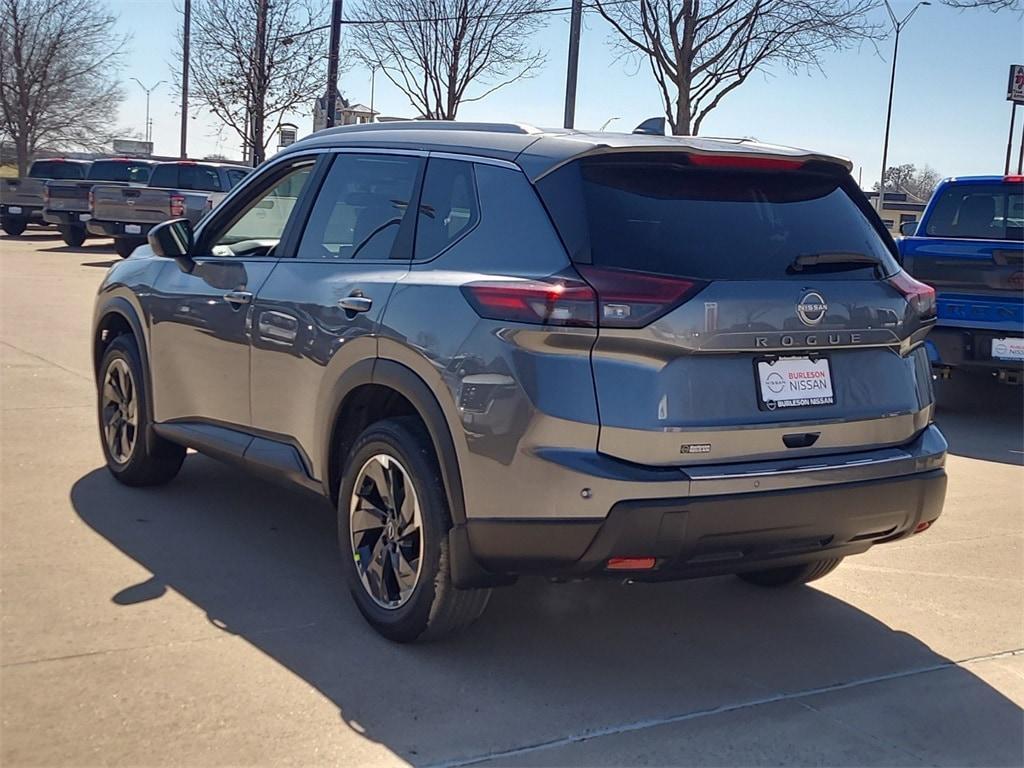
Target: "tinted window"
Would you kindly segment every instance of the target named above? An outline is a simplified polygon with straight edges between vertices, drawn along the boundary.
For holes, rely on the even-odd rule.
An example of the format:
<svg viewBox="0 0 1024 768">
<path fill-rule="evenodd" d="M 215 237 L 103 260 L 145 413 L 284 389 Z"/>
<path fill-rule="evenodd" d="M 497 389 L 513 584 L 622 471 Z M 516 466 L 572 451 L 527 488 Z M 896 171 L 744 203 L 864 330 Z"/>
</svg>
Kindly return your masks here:
<svg viewBox="0 0 1024 768">
<path fill-rule="evenodd" d="M 479 213 L 473 166 L 468 162 L 440 159 L 431 159 L 428 164 L 420 200 L 416 231 L 415 259 L 428 259 L 438 254 L 471 228 L 479 218 Z"/>
<path fill-rule="evenodd" d="M 551 175 L 577 173 L 576 180 L 561 184 L 549 206 L 575 260 L 589 258 L 597 265 L 706 279 L 806 279 L 806 273 L 790 269 L 797 256 L 826 253 L 849 253 L 867 255 L 879 261 L 887 275 L 899 269 L 884 241 L 858 205 L 843 188 L 843 177 L 796 171 L 769 172 L 700 169 L 678 162 L 648 155 L 630 158 L 610 157 L 581 161 Z M 876 273 L 872 266 L 852 268 L 847 264 L 816 267 L 814 276 L 873 279 Z M 565 225 L 558 220 L 568 215 L 578 220 Z"/>
<path fill-rule="evenodd" d="M 179 185 L 181 189 L 218 192 L 223 190 L 217 168 L 211 166 L 190 164 L 182 164 L 179 170 Z"/>
<path fill-rule="evenodd" d="M 395 155 L 350 154 L 344 153 L 336 157 L 325 180 L 313 209 L 299 248 L 299 258 L 360 259 L 386 259 L 391 257 L 393 246 L 413 192 L 421 162 L 418 158 Z"/>
<path fill-rule="evenodd" d="M 237 169 L 227 169 L 226 173 L 229 185 L 232 188 L 242 181 L 248 175 L 248 171 Z"/>
<path fill-rule="evenodd" d="M 216 239 L 213 251 L 214 255 L 233 255 L 233 251 L 228 247 L 244 241 L 279 241 L 298 199 L 312 172 L 313 164 L 311 162 L 295 168 L 289 172 L 269 189 L 257 194 L 248 205 Z"/>
<path fill-rule="evenodd" d="M 168 164 L 164 165 L 157 165 L 152 172 L 148 186 L 163 188 L 174 188 L 178 187 L 178 166 L 175 164 Z"/>
<path fill-rule="evenodd" d="M 37 178 L 71 180 L 84 179 L 89 165 L 78 163 L 71 163 L 60 161 L 35 161 L 28 172 L 30 177 Z"/>
<path fill-rule="evenodd" d="M 152 168 L 151 164 L 127 161 L 96 161 L 92 165 L 87 175 L 87 179 L 122 182 L 144 183 L 148 181 Z"/>
<path fill-rule="evenodd" d="M 931 236 L 959 238 L 1017 240 L 1024 239 L 1024 191 L 1020 185 L 999 182 L 984 184 L 956 184 L 945 187 L 936 201 L 928 220 L 927 234 Z"/>
</svg>

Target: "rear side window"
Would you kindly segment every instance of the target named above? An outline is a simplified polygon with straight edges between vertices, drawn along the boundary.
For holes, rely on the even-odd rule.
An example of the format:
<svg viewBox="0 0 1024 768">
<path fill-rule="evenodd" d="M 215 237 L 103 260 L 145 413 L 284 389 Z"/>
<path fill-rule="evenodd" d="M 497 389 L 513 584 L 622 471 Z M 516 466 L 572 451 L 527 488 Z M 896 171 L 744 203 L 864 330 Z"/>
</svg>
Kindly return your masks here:
<svg viewBox="0 0 1024 768">
<path fill-rule="evenodd" d="M 120 161 L 95 161 L 88 172 L 87 179 L 94 180 L 139 183 L 147 183 L 152 169 L 151 164 Z"/>
<path fill-rule="evenodd" d="M 417 157 L 383 154 L 378 155 L 341 153 L 335 158 L 314 205 L 299 247 L 298 257 L 305 259 L 369 259 L 408 258 L 408 254 L 393 253 L 395 241 L 409 205 L 422 161 Z"/>
<path fill-rule="evenodd" d="M 479 217 L 479 210 L 473 165 L 467 162 L 444 159 L 431 159 L 428 164 L 421 194 L 416 227 L 415 259 L 428 259 L 435 256 L 452 244 L 475 225 Z"/>
<path fill-rule="evenodd" d="M 182 165 L 179 169 L 179 188 L 190 190 L 219 192 L 223 191 L 218 171 L 215 167 L 203 165 Z"/>
<path fill-rule="evenodd" d="M 570 246 L 574 260 L 591 261 L 593 265 L 709 280 L 806 279 L 807 273 L 792 268 L 798 256 L 824 254 L 853 254 L 877 259 L 884 275 L 898 271 L 896 260 L 864 212 L 843 187 L 843 176 L 799 171 L 763 172 L 696 168 L 679 161 L 649 155 L 637 157 L 606 157 L 580 161 L 551 174 L 578 173 L 578 181 L 563 184 L 550 208 L 564 238 L 585 244 L 580 248 Z M 853 264 L 818 265 L 814 278 L 874 279 L 877 273 L 871 265 Z M 583 209 L 575 222 L 559 223 L 571 207 Z M 577 191 L 568 199 L 566 193 L 575 187 Z M 543 196 L 547 185 L 539 185 Z"/>
<path fill-rule="evenodd" d="M 1020 185 L 999 182 L 983 184 L 954 184 L 945 187 L 936 201 L 928 220 L 927 231 L 928 236 L 993 240 L 1024 240 L 1024 192 Z"/>
<path fill-rule="evenodd" d="M 35 161 L 29 171 L 29 177 L 36 178 L 71 180 L 77 180 L 84 179 L 88 166 L 78 163 L 71 163 L 59 161 Z"/>
<path fill-rule="evenodd" d="M 230 187 L 232 188 L 241 182 L 248 174 L 248 172 L 240 169 L 227 169 L 226 172 L 227 177 Z"/>
<path fill-rule="evenodd" d="M 150 178 L 149 186 L 163 188 L 174 188 L 178 187 L 178 167 L 175 163 L 174 164 L 158 165 L 153 171 Z"/>
</svg>

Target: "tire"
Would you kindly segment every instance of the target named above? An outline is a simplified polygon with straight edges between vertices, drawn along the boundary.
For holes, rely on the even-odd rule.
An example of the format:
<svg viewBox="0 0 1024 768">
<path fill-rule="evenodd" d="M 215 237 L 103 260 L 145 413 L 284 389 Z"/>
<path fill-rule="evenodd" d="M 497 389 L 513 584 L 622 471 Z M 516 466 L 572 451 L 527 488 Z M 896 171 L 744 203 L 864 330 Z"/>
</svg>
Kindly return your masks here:
<svg viewBox="0 0 1024 768">
<path fill-rule="evenodd" d="M 490 589 L 460 590 L 452 586 L 448 534 L 452 524 L 440 471 L 429 435 L 417 417 L 402 417 L 373 423 L 360 435 L 347 457 L 340 487 L 338 507 L 338 530 L 344 570 L 354 601 L 367 622 L 383 636 L 398 643 L 436 639 L 464 629 L 481 615 L 490 597 Z M 404 504 L 374 504 L 370 500 L 383 501 L 372 478 L 386 479 L 401 474 Z M 418 542 L 411 521 L 419 513 Z M 416 570 L 414 579 L 406 573 L 399 582 L 403 563 L 407 571 Z M 357 529 L 354 542 L 352 518 L 363 530 Z M 386 526 L 382 521 L 384 515 L 393 515 Z M 390 497 L 399 496 L 395 482 Z M 419 557 L 413 562 L 418 543 Z M 383 605 L 382 596 L 392 604 Z"/>
<path fill-rule="evenodd" d="M 114 239 L 114 247 L 117 255 L 123 258 L 128 258 L 131 254 L 142 242 L 142 241 L 129 238 L 123 238 L 119 237 Z"/>
<path fill-rule="evenodd" d="M 20 236 L 25 230 L 27 226 L 27 220 L 22 217 L 4 217 L 0 223 L 5 233 L 11 236 Z"/>
<path fill-rule="evenodd" d="M 134 338 L 129 335 L 121 335 L 110 344 L 102 358 L 97 386 L 98 420 L 100 439 L 108 470 L 121 483 L 131 486 L 152 486 L 167 483 L 177 475 L 187 452 L 185 448 L 150 434 L 149 411 L 145 385 L 145 374 Z"/>
<path fill-rule="evenodd" d="M 738 574 L 739 578 L 749 583 L 762 587 L 775 588 L 802 585 L 822 578 L 837 568 L 844 558 L 840 558 L 816 561 L 809 563 L 765 570 L 746 572 Z"/>
<path fill-rule="evenodd" d="M 65 244 L 71 247 L 80 247 L 86 240 L 87 234 L 84 228 L 73 226 L 63 226 L 58 229 Z"/>
</svg>

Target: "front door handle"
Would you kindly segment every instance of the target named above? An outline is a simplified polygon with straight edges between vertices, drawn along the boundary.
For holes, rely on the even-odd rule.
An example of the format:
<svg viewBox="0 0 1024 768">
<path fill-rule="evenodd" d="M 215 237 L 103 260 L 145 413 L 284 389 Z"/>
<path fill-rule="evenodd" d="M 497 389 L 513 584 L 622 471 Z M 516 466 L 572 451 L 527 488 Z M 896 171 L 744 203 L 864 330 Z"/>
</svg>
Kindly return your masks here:
<svg viewBox="0 0 1024 768">
<path fill-rule="evenodd" d="M 352 295 L 347 297 L 343 298 L 338 301 L 338 306 L 348 312 L 359 313 L 366 312 L 370 310 L 372 306 L 372 298 L 359 295 Z"/>
<path fill-rule="evenodd" d="M 237 307 L 248 304 L 252 301 L 254 295 L 250 292 L 242 291 L 231 291 L 223 295 L 223 299 L 237 308 Z"/>
</svg>

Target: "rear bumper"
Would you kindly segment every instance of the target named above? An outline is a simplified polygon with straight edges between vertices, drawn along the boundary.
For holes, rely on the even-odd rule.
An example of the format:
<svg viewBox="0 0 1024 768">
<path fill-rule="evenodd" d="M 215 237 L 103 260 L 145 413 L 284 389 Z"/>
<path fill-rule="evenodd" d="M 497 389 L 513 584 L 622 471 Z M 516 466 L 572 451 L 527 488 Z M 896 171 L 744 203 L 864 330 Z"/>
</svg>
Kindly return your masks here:
<svg viewBox="0 0 1024 768">
<path fill-rule="evenodd" d="M 468 544 L 476 561 L 487 571 L 498 574 L 540 573 L 555 577 L 626 576 L 647 581 L 717 575 L 782 566 L 861 553 L 873 545 L 911 536 L 919 523 L 931 523 L 941 515 L 946 489 L 946 471 L 938 469 L 909 476 L 815 488 L 705 497 L 618 502 L 602 520 L 470 520 L 467 524 Z M 651 571 L 607 571 L 606 564 L 611 557 L 653 557 L 657 563 Z"/>
<path fill-rule="evenodd" d="M 948 445 L 938 428 L 931 424 L 905 446 L 806 458 L 653 470 L 589 454 L 589 460 L 548 457 L 562 466 L 550 479 L 562 475 L 576 488 L 584 487 L 604 510 L 601 517 L 570 517 L 556 514 L 560 506 L 552 499 L 550 515 L 497 518 L 472 517 L 452 531 L 452 551 L 491 574 L 538 573 L 562 578 L 622 574 L 605 570 L 610 557 L 656 557 L 655 569 L 627 574 L 634 578 L 665 579 L 713 575 L 772 567 L 863 552 L 872 545 L 911 535 L 918 523 L 934 521 L 942 511 L 946 482 L 944 467 Z"/>
<path fill-rule="evenodd" d="M 25 218 L 33 222 L 43 222 L 42 209 L 40 206 L 22 205 L 9 205 L 5 204 L 0 206 L 0 217 L 7 218 Z M 21 210 L 11 210 L 12 208 Z"/>
<path fill-rule="evenodd" d="M 1009 330 L 1003 331 L 997 330 L 936 326 L 930 333 L 926 343 L 930 360 L 933 366 L 993 371 L 1002 370 L 1024 370 L 1024 360 L 1001 359 L 993 355 L 993 340 L 1007 338 L 1024 338 L 1024 329 Z"/>
<path fill-rule="evenodd" d="M 85 215 L 88 217 L 88 213 L 84 211 L 55 211 L 47 209 L 43 209 L 42 214 L 42 219 L 48 223 L 63 227 L 77 226 L 85 228 L 88 218 L 82 222 L 81 216 Z"/>
<path fill-rule="evenodd" d="M 92 219 L 86 225 L 87 231 L 91 234 L 104 237 L 122 238 L 120 237 L 137 238 L 143 241 L 153 225 L 145 223 L 129 223 Z M 125 232 L 125 226 L 138 226 L 141 232 Z"/>
</svg>

